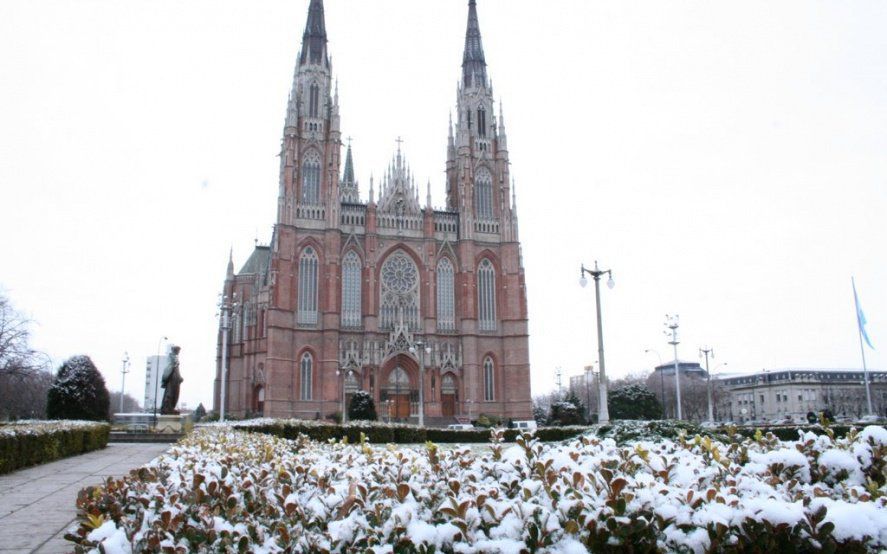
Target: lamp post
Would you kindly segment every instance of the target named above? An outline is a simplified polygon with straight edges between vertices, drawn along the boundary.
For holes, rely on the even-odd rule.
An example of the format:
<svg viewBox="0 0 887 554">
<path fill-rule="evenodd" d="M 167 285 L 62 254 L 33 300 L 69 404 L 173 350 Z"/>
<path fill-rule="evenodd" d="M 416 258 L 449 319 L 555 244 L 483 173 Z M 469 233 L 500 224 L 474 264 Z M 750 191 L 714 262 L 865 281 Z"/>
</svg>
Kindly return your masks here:
<svg viewBox="0 0 887 554">
<path fill-rule="evenodd" d="M 707 384 L 708 422 L 714 422 L 712 397 L 711 382 L 711 374 L 709 368 L 709 357 L 714 358 L 713 348 L 709 346 L 704 346 L 699 348 L 699 353 L 700 357 L 705 356 L 705 363 L 707 378 Z"/>
<path fill-rule="evenodd" d="M 236 307 L 236 299 L 237 293 L 231 294 L 235 300 L 230 303 L 226 295 L 222 298 L 220 306 L 221 312 L 222 343 L 221 362 L 221 373 L 220 396 L 220 414 L 219 421 L 224 423 L 225 419 L 226 389 L 227 371 L 228 332 L 230 327 L 229 316 L 229 310 Z"/>
<path fill-rule="evenodd" d="M 659 369 L 660 377 L 661 398 L 662 410 L 663 419 L 665 419 L 666 413 L 666 407 L 664 389 L 664 372 L 662 366 L 662 360 L 660 355 L 657 350 L 653 349 L 646 349 L 645 353 L 652 353 L 656 354 L 660 364 L 656 367 Z"/>
<path fill-rule="evenodd" d="M 418 426 L 424 426 L 424 385 L 425 381 L 424 374 L 424 362 L 425 354 L 430 353 L 430 348 L 423 341 L 416 341 L 413 346 L 410 347 L 409 351 L 417 357 L 419 362 L 419 399 L 418 422 Z"/>
<path fill-rule="evenodd" d="M 611 290 L 615 285 L 611 270 L 599 270 L 597 261 L 595 261 L 595 265 L 593 270 L 586 269 L 583 264 L 580 269 L 580 285 L 584 288 L 587 284 L 586 274 L 591 275 L 595 282 L 596 307 L 599 363 L 599 371 L 600 375 L 599 382 L 599 412 L 598 423 L 609 423 L 608 405 L 607 402 L 607 381 L 605 371 L 604 348 L 603 343 L 601 310 L 599 281 L 601 276 L 605 274 L 609 276 L 607 284 Z"/>
<path fill-rule="evenodd" d="M 677 337 L 677 330 L 679 327 L 679 315 L 666 315 L 666 320 L 665 325 L 668 330 L 664 332 L 671 335 L 669 343 L 674 347 L 674 364 L 675 374 L 676 396 L 676 419 L 682 419 L 680 386 L 679 371 L 679 366 L 677 348 L 679 341 Z"/>
<path fill-rule="evenodd" d="M 352 368 L 345 371 L 337 368 L 336 375 L 342 377 L 342 386 L 341 405 L 342 423 L 346 423 L 347 421 L 346 391 L 347 379 L 353 372 Z"/>
<path fill-rule="evenodd" d="M 127 352 L 125 352 L 124 357 L 122 361 L 122 367 L 121 371 L 122 375 L 121 391 L 120 402 L 120 406 L 119 410 L 121 414 L 124 412 L 125 383 L 125 376 L 129 372 L 128 368 L 130 364 L 129 357 Z"/>
<path fill-rule="evenodd" d="M 153 422 L 155 430 L 156 430 L 158 420 L 157 415 L 157 397 L 159 392 L 160 370 L 161 359 L 160 355 L 162 342 L 169 340 L 165 335 L 158 341 L 157 356 L 155 359 L 156 364 L 154 373 L 155 387 L 153 399 Z"/>
</svg>

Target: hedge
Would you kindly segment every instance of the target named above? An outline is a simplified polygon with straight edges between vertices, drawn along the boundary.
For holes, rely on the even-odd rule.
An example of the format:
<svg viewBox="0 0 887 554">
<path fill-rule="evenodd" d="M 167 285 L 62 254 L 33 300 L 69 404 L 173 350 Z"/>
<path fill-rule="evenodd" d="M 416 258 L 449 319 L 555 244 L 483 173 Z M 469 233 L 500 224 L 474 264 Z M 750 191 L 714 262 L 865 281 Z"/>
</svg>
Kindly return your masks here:
<svg viewBox="0 0 887 554">
<path fill-rule="evenodd" d="M 22 468 L 45 463 L 69 456 L 76 455 L 103 448 L 108 444 L 110 427 L 107 423 L 80 421 L 27 421 L 0 425 L 0 475 Z"/>
<path fill-rule="evenodd" d="M 287 420 L 259 419 L 240 422 L 232 422 L 227 424 L 240 430 L 267 434 L 282 438 L 296 439 L 300 434 L 317 441 L 341 440 L 345 437 L 350 443 L 359 442 L 362 433 L 368 442 L 375 444 L 419 444 L 428 441 L 435 443 L 485 443 L 490 441 L 491 429 L 478 429 L 462 430 L 360 421 L 339 424 L 291 419 Z M 576 437 L 589 429 L 586 427 L 574 426 L 572 427 L 547 427 L 536 429 L 535 436 L 542 441 L 557 441 Z M 504 432 L 504 441 L 513 443 L 521 431 L 507 428 Z"/>
</svg>

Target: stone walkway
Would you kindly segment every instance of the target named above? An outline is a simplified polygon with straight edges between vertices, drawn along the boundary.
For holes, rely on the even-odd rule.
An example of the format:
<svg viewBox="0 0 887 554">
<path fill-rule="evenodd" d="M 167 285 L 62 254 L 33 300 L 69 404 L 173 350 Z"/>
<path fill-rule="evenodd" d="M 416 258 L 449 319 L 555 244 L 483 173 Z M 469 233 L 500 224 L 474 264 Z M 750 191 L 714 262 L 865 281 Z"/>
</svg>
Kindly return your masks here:
<svg viewBox="0 0 887 554">
<path fill-rule="evenodd" d="M 30 468 L 20 470 L 0 477 L 0 553 L 62 553 L 72 551 L 73 544 L 63 540 L 64 533 L 75 523 L 77 493 L 84 487 L 101 484 L 108 476 L 118 477 L 128 474 L 129 470 L 145 464 L 169 448 L 171 444 L 121 443 L 111 443 L 104 449 Z"/>
</svg>

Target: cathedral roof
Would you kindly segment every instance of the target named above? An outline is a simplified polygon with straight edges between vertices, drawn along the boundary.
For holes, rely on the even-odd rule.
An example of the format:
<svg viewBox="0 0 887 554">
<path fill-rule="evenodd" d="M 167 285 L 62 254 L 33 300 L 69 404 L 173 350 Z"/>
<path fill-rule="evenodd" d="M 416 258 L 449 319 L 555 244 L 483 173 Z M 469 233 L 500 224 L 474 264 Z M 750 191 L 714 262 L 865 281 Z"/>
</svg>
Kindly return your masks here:
<svg viewBox="0 0 887 554">
<path fill-rule="evenodd" d="M 485 86 L 487 82 L 486 67 L 477 13 L 475 0 L 470 0 L 464 52 L 462 65 L 463 71 L 463 86 L 467 87 L 478 86 Z"/>
<path fill-rule="evenodd" d="M 237 275 L 254 274 L 263 273 L 266 269 L 270 260 L 270 246 L 265 246 L 257 245 L 253 252 Z"/>
</svg>

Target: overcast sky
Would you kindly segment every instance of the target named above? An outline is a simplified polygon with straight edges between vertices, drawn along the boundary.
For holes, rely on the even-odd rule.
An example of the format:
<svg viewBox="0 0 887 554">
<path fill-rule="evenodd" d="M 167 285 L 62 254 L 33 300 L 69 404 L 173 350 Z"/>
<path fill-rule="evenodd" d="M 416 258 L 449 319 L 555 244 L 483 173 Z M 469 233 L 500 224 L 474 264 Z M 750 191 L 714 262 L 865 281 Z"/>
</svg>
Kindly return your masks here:
<svg viewBox="0 0 887 554">
<path fill-rule="evenodd" d="M 875 350 L 866 352 L 870 367 L 887 369 L 887 155 L 887 3 L 874 1 L 635 2 L 479 0 L 478 9 L 489 74 L 504 105 L 528 286 L 533 393 L 551 390 L 557 366 L 570 376 L 596 359 L 593 288 L 578 287 L 579 264 L 599 261 L 615 272 L 616 288 L 602 290 L 606 360 L 611 378 L 649 368 L 672 354 L 662 333 L 665 312 L 681 314 L 680 358 L 696 361 L 698 346 L 709 343 L 730 372 L 791 367 L 862 367 L 850 279 L 854 274 Z M 17 308 L 33 318 L 33 345 L 59 361 L 78 353 L 90 354 L 114 390 L 120 387 L 120 361 L 126 350 L 134 361 L 126 389 L 142 400 L 145 357 L 155 353 L 162 335 L 182 346 L 183 402 L 210 405 L 214 371 L 217 299 L 231 246 L 239 269 L 257 240 L 267 243 L 276 212 L 279 140 L 308 1 L 62 1 L 4 0 L 0 9 L 0 283 Z M 447 121 L 460 71 L 468 2 L 454 0 L 326 0 L 326 23 L 339 87 L 343 135 L 353 137 L 356 170 L 365 199 L 371 172 L 381 175 L 402 135 L 404 152 L 419 181 L 431 180 L 434 203 L 443 206 Z"/>
</svg>

